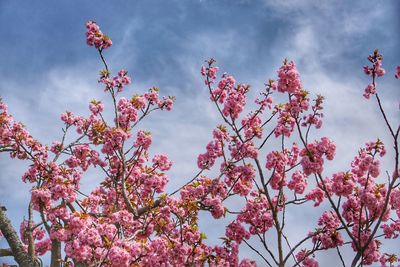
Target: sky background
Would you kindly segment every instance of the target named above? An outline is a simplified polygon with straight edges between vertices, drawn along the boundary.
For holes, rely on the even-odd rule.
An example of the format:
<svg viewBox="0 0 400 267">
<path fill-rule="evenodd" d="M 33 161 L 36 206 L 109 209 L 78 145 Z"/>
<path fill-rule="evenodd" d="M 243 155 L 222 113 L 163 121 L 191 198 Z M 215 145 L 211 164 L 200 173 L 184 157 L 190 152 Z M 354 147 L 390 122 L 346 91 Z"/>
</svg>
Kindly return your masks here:
<svg viewBox="0 0 400 267">
<path fill-rule="evenodd" d="M 174 111 L 158 113 L 139 127 L 153 131 L 152 153 L 168 153 L 174 163 L 167 191 L 172 191 L 187 181 L 197 172 L 196 161 L 197 155 L 204 152 L 205 146 L 210 139 L 212 129 L 221 122 L 210 102 L 199 71 L 205 59 L 215 58 L 221 71 L 233 74 L 238 82 L 251 84 L 255 95 L 267 80 L 276 78 L 276 72 L 285 57 L 295 61 L 301 74 L 304 88 L 315 94 L 323 94 L 326 98 L 324 127 L 313 136 L 329 136 L 338 143 L 337 158 L 327 166 L 327 174 L 349 168 L 352 158 L 365 142 L 380 137 L 384 140 L 390 140 L 374 102 L 365 100 L 362 96 L 364 88 L 371 81 L 362 73 L 362 66 L 368 63 L 366 58 L 375 48 L 379 48 L 384 57 L 383 63 L 388 75 L 378 81 L 378 90 L 382 97 L 390 120 L 399 122 L 399 81 L 394 79 L 394 67 L 400 64 L 400 2 L 396 0 L 360 1 L 308 1 L 304 0 L 272 1 L 179 0 L 117 1 L 13 1 L 0 0 L 0 95 L 9 106 L 10 113 L 19 121 L 23 122 L 34 137 L 48 144 L 61 137 L 62 124 L 58 117 L 67 109 L 83 115 L 88 115 L 88 103 L 95 98 L 108 101 L 101 85 L 97 84 L 98 72 L 103 67 L 96 51 L 85 43 L 85 21 L 95 20 L 115 44 L 104 53 L 113 73 L 123 68 L 128 70 L 134 82 L 123 94 L 128 97 L 136 93 L 142 93 L 152 86 L 161 87 L 161 94 L 177 96 Z M 30 189 L 21 182 L 20 178 L 28 163 L 11 160 L 4 153 L 0 158 L 0 202 L 8 207 L 8 213 L 16 227 L 26 213 Z M 299 226 L 290 228 L 294 239 L 304 232 L 302 228 L 316 225 L 316 220 L 306 221 L 311 213 L 308 209 L 295 212 L 287 218 Z M 209 243 L 224 233 L 223 222 L 204 219 L 200 222 L 210 233 Z M 102 177 L 88 175 L 83 183 L 88 190 L 100 181 Z M 241 256 L 254 256 L 244 247 Z M 389 157 L 384 164 L 390 171 L 392 164 Z M 320 263 L 324 263 L 329 262 L 330 257 L 323 257 Z M 7 246 L 2 240 L 0 247 Z"/>
</svg>

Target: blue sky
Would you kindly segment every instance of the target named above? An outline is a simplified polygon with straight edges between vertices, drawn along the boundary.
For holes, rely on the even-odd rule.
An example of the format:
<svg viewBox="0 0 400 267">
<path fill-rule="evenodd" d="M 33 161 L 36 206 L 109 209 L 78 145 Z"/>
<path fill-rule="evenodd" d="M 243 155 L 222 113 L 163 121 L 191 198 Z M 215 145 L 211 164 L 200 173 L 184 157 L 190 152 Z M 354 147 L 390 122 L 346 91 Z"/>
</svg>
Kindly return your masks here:
<svg viewBox="0 0 400 267">
<path fill-rule="evenodd" d="M 153 152 L 167 152 L 175 163 L 170 175 L 171 189 L 183 184 L 196 172 L 196 155 L 202 152 L 211 135 L 212 128 L 220 122 L 209 100 L 198 70 L 206 58 L 215 57 L 222 71 L 235 75 L 239 82 L 252 84 L 254 89 L 261 89 L 264 82 L 276 76 L 276 71 L 285 57 L 296 61 L 306 90 L 327 96 L 325 126 L 318 135 L 328 135 L 339 144 L 338 156 L 330 170 L 346 169 L 358 148 L 366 142 L 378 138 L 388 138 L 374 104 L 362 98 L 362 92 L 369 80 L 362 72 L 362 66 L 367 63 L 366 56 L 378 47 L 383 54 L 387 77 L 383 78 L 378 89 L 383 96 L 390 119 L 398 121 L 399 83 L 393 79 L 395 66 L 400 64 L 400 47 L 399 24 L 400 2 L 395 0 L 379 1 L 310 1 L 306 0 L 268 1 L 187 0 L 129 1 L 27 1 L 22 2 L 1 0 L 0 5 L 0 95 L 9 105 L 11 113 L 26 125 L 34 137 L 47 143 L 60 137 L 62 125 L 58 116 L 67 109 L 87 115 L 87 103 L 94 98 L 105 99 L 101 86 L 97 84 L 98 72 L 102 66 L 95 50 L 86 46 L 84 25 L 87 20 L 95 20 L 115 43 L 105 54 L 113 72 L 125 67 L 133 77 L 133 84 L 126 93 L 126 97 L 156 85 L 166 94 L 174 95 L 178 98 L 173 112 L 159 114 L 143 124 L 143 128 L 150 129 L 154 137 Z M 0 201 L 9 207 L 9 215 L 17 226 L 26 208 L 28 189 L 18 180 L 27 165 L 6 159 L 6 155 L 0 155 Z M 85 181 L 87 187 L 99 180 L 92 176 Z"/>
</svg>

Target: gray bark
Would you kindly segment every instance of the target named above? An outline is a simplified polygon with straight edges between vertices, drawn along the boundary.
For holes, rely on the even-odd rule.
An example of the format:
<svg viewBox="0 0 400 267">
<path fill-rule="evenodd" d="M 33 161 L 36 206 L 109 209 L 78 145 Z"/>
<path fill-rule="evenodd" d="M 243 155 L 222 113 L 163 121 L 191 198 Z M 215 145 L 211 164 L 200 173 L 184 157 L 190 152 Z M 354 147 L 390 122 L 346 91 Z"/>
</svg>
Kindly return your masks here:
<svg viewBox="0 0 400 267">
<path fill-rule="evenodd" d="M 37 266 L 34 258 L 30 256 L 27 252 L 25 252 L 21 241 L 13 227 L 10 221 L 3 210 L 4 209 L 0 209 L 0 229 L 4 237 L 7 241 L 10 247 L 12 255 L 20 267 L 32 267 Z"/>
</svg>

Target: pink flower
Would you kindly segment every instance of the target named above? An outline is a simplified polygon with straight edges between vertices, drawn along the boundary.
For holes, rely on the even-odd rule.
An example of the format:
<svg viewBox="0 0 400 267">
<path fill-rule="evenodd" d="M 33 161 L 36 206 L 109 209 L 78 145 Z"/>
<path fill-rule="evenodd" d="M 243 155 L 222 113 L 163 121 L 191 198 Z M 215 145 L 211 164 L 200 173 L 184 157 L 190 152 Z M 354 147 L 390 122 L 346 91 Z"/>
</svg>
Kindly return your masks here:
<svg viewBox="0 0 400 267">
<path fill-rule="evenodd" d="M 113 129 L 108 129 L 105 131 L 104 138 L 104 143 L 103 147 L 101 151 L 106 154 L 111 156 L 114 152 L 122 147 L 124 141 L 126 141 L 130 136 L 130 134 L 120 128 L 111 128 Z"/>
<path fill-rule="evenodd" d="M 257 265 L 255 261 L 253 260 L 248 259 L 244 259 L 240 262 L 239 267 L 256 267 Z"/>
<path fill-rule="evenodd" d="M 122 91 L 124 86 L 131 84 L 131 79 L 127 74 L 129 73 L 125 70 L 121 70 L 118 72 L 118 76 L 114 77 L 113 79 L 114 83 L 114 87 L 116 87 L 118 92 L 120 92 Z"/>
<path fill-rule="evenodd" d="M 229 166 L 225 172 L 226 177 L 224 181 L 228 187 L 232 187 L 233 192 L 240 195 L 240 196 L 244 196 L 248 195 L 253 185 L 253 180 L 255 177 L 255 171 L 253 167 L 249 164 L 248 165 L 242 166 Z"/>
<path fill-rule="evenodd" d="M 143 147 L 144 150 L 147 150 L 150 146 L 152 142 L 151 133 L 149 132 L 143 131 L 139 131 L 137 134 L 137 138 L 135 143 L 134 144 L 134 145 L 136 148 Z"/>
<path fill-rule="evenodd" d="M 307 180 L 305 174 L 300 171 L 295 171 L 292 175 L 292 179 L 288 184 L 288 188 L 292 190 L 296 193 L 299 194 L 303 194 L 304 191 L 307 186 Z"/>
<path fill-rule="evenodd" d="M 296 120 L 295 119 L 289 111 L 285 109 L 278 109 L 279 115 L 277 122 L 277 124 L 274 130 L 274 134 L 276 138 L 282 135 L 289 138 L 294 129 Z"/>
<path fill-rule="evenodd" d="M 355 185 L 355 180 L 351 172 L 343 173 L 345 172 L 339 172 L 341 173 L 333 174 L 333 175 L 332 181 L 333 179 L 332 191 L 338 196 L 349 196 L 353 192 Z"/>
<path fill-rule="evenodd" d="M 242 119 L 242 126 L 244 127 L 245 131 L 245 137 L 247 138 L 251 138 L 255 137 L 260 138 L 262 137 L 262 130 L 261 126 L 262 122 L 259 116 L 254 116 L 253 114 L 249 114 L 246 118 Z"/>
<path fill-rule="evenodd" d="M 50 151 L 57 155 L 61 153 L 59 152 L 61 152 L 63 148 L 61 142 L 58 141 L 54 141 L 52 144 L 51 149 L 50 147 Z"/>
<path fill-rule="evenodd" d="M 300 262 L 300 266 L 305 267 L 317 267 L 319 266 L 317 261 L 313 258 L 310 258 L 310 252 L 309 252 L 306 250 L 302 250 L 296 254 L 296 260 Z M 313 256 L 314 258 L 314 255 Z"/>
<path fill-rule="evenodd" d="M 295 63 L 292 61 L 288 63 L 285 61 L 283 66 L 278 70 L 278 77 L 279 77 L 278 81 L 277 90 L 282 93 L 286 92 L 291 93 L 296 93 L 300 91 L 302 86 L 300 80 L 300 76 L 297 70 Z"/>
<path fill-rule="evenodd" d="M 150 103 L 153 104 L 158 104 L 160 100 L 159 99 L 159 95 L 158 93 L 159 89 L 154 87 L 150 89 L 149 90 L 149 91 L 144 94 L 145 99 Z"/>
<path fill-rule="evenodd" d="M 172 163 L 168 158 L 166 155 L 155 155 L 152 161 L 154 163 L 155 167 L 157 167 L 162 171 L 167 171 L 171 168 L 172 164 Z"/>
<path fill-rule="evenodd" d="M 74 115 L 72 114 L 73 113 L 68 111 L 64 113 L 61 116 L 61 120 L 64 121 L 67 125 L 71 125 L 75 123 L 76 119 Z"/>
<path fill-rule="evenodd" d="M 323 201 L 325 197 L 325 194 L 323 190 L 318 187 L 314 189 L 304 196 L 308 200 L 312 200 L 316 203 L 314 203 L 314 207 L 316 207 L 320 205 Z"/>
<path fill-rule="evenodd" d="M 323 228 L 317 229 L 315 233 L 312 233 L 313 235 L 312 239 L 313 243 L 321 242 L 322 247 L 326 249 L 335 247 L 343 245 L 343 239 L 340 233 L 337 229 L 341 224 L 336 214 L 332 212 L 325 211 L 319 219 L 317 224 Z"/>
<path fill-rule="evenodd" d="M 227 74 L 223 74 L 221 79 L 218 84 L 217 88 L 212 89 L 210 99 L 213 101 L 217 101 L 222 104 L 223 104 L 225 100 L 228 93 L 229 92 L 233 90 L 236 83 L 236 82 L 233 76 Z"/>
<path fill-rule="evenodd" d="M 223 115 L 227 117 L 229 116 L 230 117 L 234 120 L 238 118 L 239 114 L 244 110 L 244 106 L 246 105 L 246 94 L 248 91 L 248 86 L 242 85 L 238 85 L 237 89 L 235 90 L 230 90 L 224 103 L 224 106 L 222 110 Z"/>
<path fill-rule="evenodd" d="M 374 85 L 373 84 L 369 84 L 365 89 L 363 96 L 367 99 L 371 98 L 370 97 L 370 95 L 374 95 L 376 94 L 376 90 Z"/>
<path fill-rule="evenodd" d="M 217 73 L 219 68 L 217 67 L 212 66 L 213 63 L 215 63 L 215 59 L 211 59 L 207 61 L 208 65 L 208 67 L 202 66 L 200 71 L 201 73 L 201 75 L 206 77 L 205 82 L 206 86 L 207 85 L 215 82 L 216 76 Z"/>
<path fill-rule="evenodd" d="M 97 115 L 103 111 L 104 109 L 104 105 L 99 101 L 94 100 L 90 102 L 89 108 L 93 115 Z"/>
<path fill-rule="evenodd" d="M 87 39 L 86 41 L 89 46 L 94 46 L 98 49 L 101 50 L 106 49 L 112 45 L 112 42 L 110 38 L 102 33 L 98 25 L 93 21 L 88 21 L 86 24 L 87 31 L 86 34 Z"/>
<path fill-rule="evenodd" d="M 248 141 L 243 144 L 243 143 L 238 140 L 236 140 L 233 144 L 229 146 L 229 150 L 231 151 L 231 155 L 234 159 L 239 160 L 243 159 L 244 158 L 253 158 L 253 159 L 257 157 L 259 152 L 252 141 Z"/>
<path fill-rule="evenodd" d="M 396 67 L 396 71 L 395 76 L 396 79 L 400 79 L 400 65 Z"/>
<path fill-rule="evenodd" d="M 248 240 L 250 238 L 250 234 L 239 222 L 235 221 L 233 221 L 226 227 L 226 231 L 225 235 L 230 239 L 238 243 L 239 245 L 244 239 Z"/>
<path fill-rule="evenodd" d="M 248 200 L 245 207 L 242 212 L 237 218 L 238 222 L 245 223 L 249 225 L 249 230 L 250 234 L 254 235 L 260 233 L 264 233 L 273 226 L 273 218 L 271 210 L 270 210 L 268 202 L 265 196 L 260 195 Z"/>
<path fill-rule="evenodd" d="M 175 98 L 170 96 L 170 97 L 166 98 L 168 97 L 163 97 L 163 100 L 160 100 L 158 104 L 158 107 L 163 110 L 164 109 L 166 109 L 168 111 L 172 110 L 172 107 L 174 103 Z"/>
<path fill-rule="evenodd" d="M 204 205 L 209 206 L 211 209 L 211 213 L 214 218 L 217 219 L 221 218 L 224 214 L 225 210 L 223 206 L 220 198 L 214 197 L 212 198 L 207 198 L 204 202 L 203 200 Z"/>
<path fill-rule="evenodd" d="M 221 125 L 219 126 L 213 130 L 213 138 L 221 142 L 225 141 L 229 141 L 230 139 L 229 133 L 225 127 Z"/>
<path fill-rule="evenodd" d="M 41 256 L 45 254 L 46 252 L 51 250 L 51 245 L 52 243 L 50 239 L 46 239 L 37 243 L 35 243 L 35 253 L 37 256 Z"/>
<path fill-rule="evenodd" d="M 41 206 L 45 208 L 45 209 L 49 209 L 51 206 L 51 192 L 47 189 L 34 189 L 31 191 L 32 197 L 31 195 L 31 199 L 33 206 L 34 209 L 40 211 L 40 208 Z"/>
<path fill-rule="evenodd" d="M 328 160 L 333 160 L 336 150 L 336 146 L 329 138 L 323 137 L 320 141 L 316 141 L 313 143 L 307 145 L 307 148 L 305 148 L 300 152 L 300 156 L 302 156 L 301 162 L 300 162 L 303 168 L 303 172 L 308 176 L 312 173 L 322 173 L 324 161 L 323 158 L 324 154 Z"/>
</svg>

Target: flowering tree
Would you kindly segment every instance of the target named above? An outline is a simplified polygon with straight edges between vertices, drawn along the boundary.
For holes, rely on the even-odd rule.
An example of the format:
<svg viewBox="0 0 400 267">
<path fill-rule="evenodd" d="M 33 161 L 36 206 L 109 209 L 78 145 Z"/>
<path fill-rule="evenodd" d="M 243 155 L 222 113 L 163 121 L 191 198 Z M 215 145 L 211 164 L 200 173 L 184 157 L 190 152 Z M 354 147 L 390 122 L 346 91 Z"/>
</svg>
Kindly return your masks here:
<svg viewBox="0 0 400 267">
<path fill-rule="evenodd" d="M 9 152 L 11 157 L 31 162 L 29 168 L 22 177 L 23 182 L 32 184 L 31 195 L 27 217 L 22 221 L 19 236 L 6 215 L 4 206 L 0 211 L 0 229 L 9 246 L 0 250 L 0 256 L 12 256 L 20 266 L 37 266 L 41 264 L 40 256 L 51 252 L 51 266 L 256 266 L 255 259 L 239 259 L 239 248 L 246 245 L 260 257 L 256 260 L 265 266 L 319 266 L 315 256 L 318 251 L 332 249 L 337 250 L 338 264 L 356 266 L 370 265 L 378 261 L 383 266 L 393 266 L 398 256 L 381 250 L 381 242 L 385 239 L 396 239 L 400 232 L 399 148 L 398 143 L 400 127 L 392 124 L 387 118 L 378 93 L 376 80 L 385 74 L 382 64 L 382 57 L 377 50 L 367 58 L 372 65 L 364 67 L 364 71 L 372 80 L 365 90 L 364 98 L 375 98 L 392 140 L 394 155 L 393 170 L 385 174 L 380 171 L 380 159 L 387 153 L 381 139 L 367 143 L 352 160 L 350 170 L 339 170 L 328 178 L 324 174 L 324 165 L 335 156 L 336 144 L 326 136 L 312 141 L 311 133 L 322 126 L 323 95 L 310 100 L 310 94 L 303 89 L 295 63 L 285 60 L 278 72 L 278 81 L 270 80 L 255 101 L 251 112 L 243 116 L 250 86 L 237 83 L 232 75 L 224 74 L 219 78 L 215 60 L 211 59 L 200 69 L 211 98 L 223 122 L 213 130 L 211 140 L 197 160 L 198 172 L 190 181 L 172 193 L 167 193 L 164 189 L 168 181 L 166 174 L 172 164 L 166 155 L 149 155 L 148 150 L 152 142 L 151 132 L 136 129 L 142 120 L 156 110 L 172 110 L 174 97 L 160 97 L 158 88 L 152 88 L 143 95 L 134 95 L 130 98 L 120 97 L 121 92 L 132 82 L 127 71 L 122 70 L 112 78 L 103 52 L 113 44 L 94 21 L 86 23 L 87 44 L 96 48 L 104 65 L 99 81 L 110 96 L 112 120 L 106 121 L 104 103 L 94 100 L 89 104 L 90 117 L 83 117 L 67 112 L 60 116 L 64 124 L 62 139 L 47 147 L 31 136 L 21 123 L 15 121 L 8 112 L 6 104 L 0 101 L 0 152 Z M 287 234 L 286 211 L 293 208 L 302 209 L 311 202 L 317 207 L 324 201 L 328 203 L 327 207 L 310 229 L 304 229 L 303 238 L 293 244 Z M 211 245 L 205 243 L 206 236 L 198 226 L 199 211 L 206 211 L 217 221 L 223 217 L 232 218 L 223 235 L 221 244 Z M 103 172 L 103 181 L 88 194 L 80 192 L 81 178 L 92 166 Z M 225 203 L 232 198 L 241 199 L 242 208 L 236 210 Z M 355 253 L 347 264 L 340 251 L 348 247 Z M 273 104 L 273 94 L 286 95 L 286 103 Z M 272 138 L 279 140 L 280 146 L 274 149 L 268 145 Z M 67 135 L 74 135 L 74 141 L 67 143 Z M 208 174 L 216 165 L 218 175 Z M 400 65 L 394 77 L 400 79 Z"/>
</svg>

